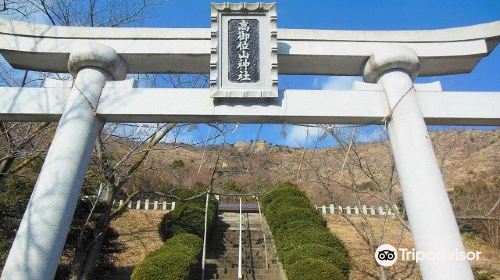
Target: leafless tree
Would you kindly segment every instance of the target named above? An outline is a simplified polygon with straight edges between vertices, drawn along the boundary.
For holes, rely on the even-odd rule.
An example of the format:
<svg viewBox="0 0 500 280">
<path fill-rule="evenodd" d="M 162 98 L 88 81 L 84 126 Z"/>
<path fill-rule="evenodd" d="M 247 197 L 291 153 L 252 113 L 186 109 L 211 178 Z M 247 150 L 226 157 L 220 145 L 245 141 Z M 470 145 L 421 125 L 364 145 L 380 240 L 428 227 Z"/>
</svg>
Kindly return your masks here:
<svg viewBox="0 0 500 280">
<path fill-rule="evenodd" d="M 365 255 L 373 256 L 378 246 L 385 243 L 391 243 L 397 247 L 403 240 L 403 236 L 409 233 L 409 228 L 404 217 L 404 209 L 397 209 L 396 204 L 402 205 L 395 167 L 391 154 L 386 133 L 384 128 L 374 128 L 378 135 L 375 143 L 371 143 L 372 149 L 375 144 L 377 149 L 377 154 L 370 153 L 361 140 L 363 133 L 359 127 L 320 126 L 324 131 L 333 138 L 336 145 L 330 153 L 331 160 L 337 162 L 338 169 L 326 172 L 321 168 L 325 159 L 317 160 L 314 154 L 309 157 L 302 157 L 307 165 L 315 175 L 311 181 L 321 187 L 328 195 L 331 202 L 337 205 L 355 204 L 361 210 L 363 205 L 368 201 L 387 205 L 394 214 L 399 225 L 399 233 L 397 237 L 391 236 L 389 242 L 388 237 L 389 216 L 382 216 L 374 219 L 362 211 L 355 217 L 341 213 L 343 219 L 351 225 L 364 244 Z M 354 266 L 358 272 L 367 277 L 374 279 L 405 279 L 413 275 L 416 269 L 415 263 L 407 263 L 403 265 L 394 266 L 389 269 L 376 265 L 375 259 L 370 257 L 371 264 L 354 262 Z M 363 139 L 367 141 L 372 139 Z"/>
</svg>

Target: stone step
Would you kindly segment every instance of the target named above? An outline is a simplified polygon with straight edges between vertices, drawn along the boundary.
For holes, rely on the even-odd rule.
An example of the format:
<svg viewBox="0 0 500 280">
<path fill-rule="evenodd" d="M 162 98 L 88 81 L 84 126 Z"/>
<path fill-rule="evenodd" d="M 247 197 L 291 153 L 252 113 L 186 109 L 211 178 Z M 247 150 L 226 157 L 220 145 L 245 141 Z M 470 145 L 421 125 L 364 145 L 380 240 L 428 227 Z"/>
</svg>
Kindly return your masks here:
<svg viewBox="0 0 500 280">
<path fill-rule="evenodd" d="M 251 274 L 243 274 L 242 276 L 242 280 L 276 280 L 280 279 L 279 274 L 267 275 L 257 276 L 257 277 Z M 233 280 L 237 279 L 237 275 L 212 275 L 208 278 L 206 279 L 213 280 Z"/>
<path fill-rule="evenodd" d="M 239 238 L 233 239 L 235 238 L 230 238 L 224 239 L 225 238 L 221 239 L 213 240 L 209 240 L 210 244 L 208 244 L 208 247 L 213 250 L 217 247 L 223 247 L 232 248 L 239 247 Z M 250 245 L 257 248 L 264 247 L 264 244 L 268 245 L 274 243 L 267 239 L 265 244 L 263 238 L 257 239 L 255 238 L 251 240 L 250 241 L 243 238 L 242 243 L 243 247 L 247 247 Z"/>
<path fill-rule="evenodd" d="M 230 239 L 239 239 L 239 231 L 213 231 L 211 234 L 212 237 L 211 240 Z M 254 231 L 249 233 L 249 232 L 242 231 L 242 237 L 248 237 L 249 234 L 251 239 L 263 239 L 263 233 L 261 232 Z M 266 235 L 266 240 L 268 237 L 268 235 Z"/>
<path fill-rule="evenodd" d="M 279 279 L 280 271 L 276 269 L 270 269 L 266 272 L 248 271 L 244 271 L 243 269 L 242 273 L 243 279 L 260 280 L 275 280 Z M 233 280 L 238 279 L 238 276 L 237 269 L 233 269 L 235 270 L 225 273 L 207 273 L 209 279 L 218 279 L 223 280 L 228 279 Z"/>
<path fill-rule="evenodd" d="M 236 256 L 220 256 L 217 258 L 207 258 L 206 261 L 207 263 L 222 264 L 222 263 L 227 264 L 237 264 L 238 262 L 238 257 Z M 266 257 L 255 257 L 251 258 L 247 257 L 242 257 L 244 263 L 249 263 L 251 262 L 255 264 L 261 263 L 265 264 Z M 277 263 L 277 259 L 275 258 L 268 258 L 268 263 Z"/>
<path fill-rule="evenodd" d="M 238 263 L 238 257 L 228 257 L 222 256 L 218 258 L 206 258 L 206 264 L 213 265 L 220 268 L 232 268 L 237 267 Z M 253 265 L 254 268 L 266 268 L 266 259 L 261 257 L 257 258 L 242 258 L 243 265 L 249 267 Z M 278 264 L 278 260 L 275 258 L 269 258 L 267 263 L 269 266 Z"/>
<path fill-rule="evenodd" d="M 268 273 L 260 274 L 256 274 L 252 272 L 242 272 L 243 278 L 244 279 L 268 279 L 277 280 L 276 275 L 279 275 L 280 271 L 271 271 Z M 209 279 L 229 279 L 236 280 L 238 276 L 237 272 L 233 273 L 223 274 L 212 273 L 205 274 L 208 275 Z"/>
<path fill-rule="evenodd" d="M 234 222 L 232 221 L 220 221 L 215 224 L 216 227 L 225 228 L 230 227 L 239 229 L 239 221 Z M 248 223 L 243 223 L 242 226 L 243 229 L 248 228 L 253 228 L 261 230 L 262 228 L 261 223 L 259 222 L 254 222 L 256 223 L 252 223 L 246 224 Z"/>
<path fill-rule="evenodd" d="M 218 269 L 238 269 L 238 259 L 235 260 L 231 259 L 226 259 L 222 258 L 220 259 L 207 259 L 206 262 L 207 266 L 214 267 Z M 246 269 L 278 269 L 279 265 L 276 260 L 268 261 L 268 265 L 266 266 L 265 260 L 262 260 L 250 262 L 249 260 L 243 260 L 242 267 Z"/>
<path fill-rule="evenodd" d="M 227 212 L 223 213 L 219 213 L 218 217 L 219 216 L 222 219 L 230 219 L 239 220 L 240 215 L 239 213 L 231 212 Z M 255 220 L 259 220 L 260 222 L 260 215 L 257 213 L 243 213 L 243 218 L 246 219 Z"/>
<path fill-rule="evenodd" d="M 267 225 L 262 226 L 262 221 L 258 213 L 244 213 L 242 237 L 243 245 L 243 253 L 242 257 L 243 263 L 243 279 L 262 280 L 277 280 L 281 279 L 281 265 L 278 261 L 274 249 L 274 244 L 269 232 Z M 233 213 L 223 212 L 219 217 L 209 242 L 207 254 L 207 279 L 229 279 L 233 280 L 237 279 L 239 252 L 240 218 L 239 213 Z M 266 252 L 264 246 L 267 245 L 267 266 L 266 263 Z M 264 244 L 264 232 L 266 235 L 266 241 Z"/>
<path fill-rule="evenodd" d="M 229 223 L 231 224 L 223 223 L 225 224 L 221 224 L 215 225 L 215 230 L 222 231 L 235 231 L 239 232 L 240 228 L 239 223 Z M 247 231 L 251 231 L 262 232 L 262 227 L 259 222 L 259 224 L 252 224 L 248 225 L 244 224 L 242 226 L 242 231 L 246 232 Z M 268 230 L 265 227 L 264 230 Z"/>
<path fill-rule="evenodd" d="M 232 239 L 239 239 L 239 231 L 223 231 L 217 232 L 219 231 L 213 231 L 211 234 L 211 240 Z M 255 239 L 263 239 L 263 235 L 264 236 L 262 232 L 247 232 L 243 231 L 242 233 L 242 237 L 246 237 L 250 236 L 250 238 Z M 270 236 L 266 234 L 266 239 Z"/>
<path fill-rule="evenodd" d="M 234 237 L 230 237 L 224 238 L 223 236 L 219 236 L 217 239 L 213 238 L 209 240 L 212 243 L 217 245 L 222 244 L 239 244 L 239 236 Z M 242 235 L 242 244 L 262 244 L 263 247 L 264 242 L 264 238 L 250 237 L 252 239 L 248 241 L 248 237 L 243 237 Z M 273 240 L 268 240 L 266 237 L 266 244 L 274 243 L 271 241 Z"/>
<path fill-rule="evenodd" d="M 250 274 L 256 271 L 261 270 L 265 270 L 268 272 L 262 273 L 259 274 L 275 274 L 281 271 L 281 268 L 277 268 L 272 266 L 271 265 L 269 269 L 267 269 L 263 266 L 264 267 L 255 268 L 251 268 L 243 267 L 242 269 L 243 273 L 248 274 Z M 234 267 L 229 267 L 221 268 L 218 270 L 212 270 L 206 269 L 206 275 L 215 274 L 219 275 L 230 274 L 237 274 L 230 271 L 235 270 L 237 271 L 238 267 L 236 266 Z"/>
<path fill-rule="evenodd" d="M 238 262 L 238 257 L 236 256 L 220 256 L 216 258 L 208 258 L 206 259 L 207 263 L 222 264 L 220 263 L 231 264 L 237 264 Z M 254 264 L 261 263 L 265 264 L 266 258 L 263 256 L 255 257 L 255 256 L 251 258 L 249 257 L 244 257 L 242 258 L 244 263 L 248 263 L 253 262 Z M 277 262 L 277 258 L 269 258 L 268 256 L 268 263 L 270 264 L 274 263 L 275 265 Z"/>
<path fill-rule="evenodd" d="M 239 255 L 239 253 L 236 249 L 235 251 L 211 251 L 207 253 L 207 259 L 222 259 L 220 258 L 229 259 L 238 259 Z M 264 251 L 263 250 L 260 252 L 256 252 L 252 251 L 252 256 L 254 260 L 260 260 L 260 259 L 264 260 L 266 259 L 266 255 Z M 267 259 L 269 260 L 273 260 L 277 258 L 273 252 L 268 252 L 267 255 Z M 243 256 L 249 255 L 244 253 Z"/>
<path fill-rule="evenodd" d="M 270 255 L 274 253 L 274 250 L 270 247 L 264 248 L 264 246 L 260 246 L 256 247 L 252 247 L 251 250 L 253 254 L 258 255 L 263 255 L 267 253 L 267 255 Z M 231 250 L 210 250 L 210 253 L 216 255 L 224 255 L 224 254 L 233 252 L 236 253 L 238 252 L 238 247 L 234 247 L 236 248 L 231 248 Z M 242 249 L 246 249 L 245 247 Z"/>
<path fill-rule="evenodd" d="M 281 272 L 280 271 L 279 267 L 275 266 L 273 266 L 268 269 L 264 268 L 260 268 L 252 269 L 242 268 L 242 273 L 247 274 L 262 275 L 266 275 L 273 274 Z M 235 268 L 224 268 L 210 269 L 206 269 L 206 273 L 220 275 L 228 275 L 232 274 L 237 275 L 238 267 L 237 269 L 237 265 Z"/>
<path fill-rule="evenodd" d="M 208 244 L 208 248 L 212 250 L 219 250 L 216 248 L 220 248 L 220 250 L 225 250 L 225 248 L 238 248 L 239 244 L 238 240 L 219 240 L 215 241 L 213 240 L 212 239 L 211 244 Z M 243 248 L 246 248 L 250 246 L 257 248 L 263 248 L 264 246 L 264 241 L 262 240 L 253 240 L 251 241 L 247 241 L 242 243 Z M 270 242 L 266 242 L 266 246 L 267 244 L 268 246 L 273 243 Z"/>
</svg>

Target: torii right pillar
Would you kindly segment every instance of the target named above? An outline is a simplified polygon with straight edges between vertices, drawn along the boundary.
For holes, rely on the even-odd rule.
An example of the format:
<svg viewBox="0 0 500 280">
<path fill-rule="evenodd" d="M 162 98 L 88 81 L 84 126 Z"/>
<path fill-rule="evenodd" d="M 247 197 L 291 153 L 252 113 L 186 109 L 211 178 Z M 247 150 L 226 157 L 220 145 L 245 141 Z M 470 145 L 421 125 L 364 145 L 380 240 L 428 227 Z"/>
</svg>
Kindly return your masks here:
<svg viewBox="0 0 500 280">
<path fill-rule="evenodd" d="M 375 51 L 364 66 L 364 78 L 366 82 L 380 84 L 385 92 L 390 111 L 387 125 L 392 151 L 400 181 L 405 206 L 416 250 L 425 254 L 441 254 L 446 257 L 439 260 L 424 259 L 419 261 L 422 277 L 427 280 L 458 279 L 473 279 L 473 274 L 469 262 L 465 259 L 456 258 L 450 259 L 445 256 L 455 256 L 459 252 L 465 252 L 454 214 L 445 187 L 425 122 L 421 112 L 413 84 L 419 69 L 419 58 L 412 49 L 402 46 L 393 46 Z"/>
</svg>

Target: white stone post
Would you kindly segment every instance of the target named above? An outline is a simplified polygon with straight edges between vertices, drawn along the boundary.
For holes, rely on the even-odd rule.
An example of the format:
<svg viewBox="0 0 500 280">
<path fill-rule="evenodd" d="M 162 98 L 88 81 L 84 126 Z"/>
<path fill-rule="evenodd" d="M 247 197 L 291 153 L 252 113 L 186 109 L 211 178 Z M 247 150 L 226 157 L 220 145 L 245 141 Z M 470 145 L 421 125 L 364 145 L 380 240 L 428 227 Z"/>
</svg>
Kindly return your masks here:
<svg viewBox="0 0 500 280">
<path fill-rule="evenodd" d="M 348 206 L 344 209 L 346 209 L 346 213 L 347 215 L 351 215 L 352 214 L 351 211 L 351 206 Z"/>
<path fill-rule="evenodd" d="M 167 203 L 165 200 L 162 205 L 163 205 L 162 208 L 163 211 L 166 211 L 167 209 Z"/>
<path fill-rule="evenodd" d="M 368 214 L 366 205 L 362 205 L 362 212 L 365 216 L 366 215 Z"/>
<path fill-rule="evenodd" d="M 140 210 L 141 205 L 141 201 L 139 199 L 136 203 L 136 210 Z"/>
<path fill-rule="evenodd" d="M 359 215 L 359 210 L 358 206 L 354 206 L 353 208 L 354 212 L 355 215 Z"/>
<path fill-rule="evenodd" d="M 388 205 L 386 205 L 386 212 L 388 216 L 394 216 L 394 212 L 393 214 L 391 207 Z"/>
<path fill-rule="evenodd" d="M 146 199 L 145 201 L 145 205 L 144 209 L 147 210 L 149 210 L 149 199 Z"/>
<path fill-rule="evenodd" d="M 429 136 L 418 102 L 413 85 L 413 81 L 418 74 L 419 66 L 419 58 L 411 48 L 400 46 L 394 46 L 376 50 L 366 63 L 364 71 L 365 82 L 381 84 L 386 94 L 389 107 L 393 110 L 392 115 L 387 121 L 390 142 L 400 181 L 405 207 L 417 252 L 435 252 L 435 254 L 453 254 L 465 251 L 458 228 Z M 425 259 L 418 262 L 424 279 L 474 279 L 468 260 L 446 260 L 442 261 Z"/>
<path fill-rule="evenodd" d="M 55 274 L 70 225 L 77 203 L 85 175 L 98 131 L 103 124 L 96 115 L 95 110 L 102 90 L 107 80 L 126 78 L 126 65 L 111 47 L 97 44 L 80 44 L 77 49 L 70 54 L 68 64 L 69 71 L 76 78 L 70 93 L 54 137 L 21 222 L 1 276 L 1 280 L 42 280 L 53 279 Z"/>
<path fill-rule="evenodd" d="M 334 212 L 335 209 L 334 204 L 331 204 L 329 205 L 330 209 L 330 214 L 332 214 L 333 215 L 335 211 Z"/>
<path fill-rule="evenodd" d="M 173 211 L 175 209 L 176 203 L 174 200 L 171 204 L 171 211 Z"/>
<path fill-rule="evenodd" d="M 399 214 L 400 212 L 399 213 L 399 208 L 397 204 L 393 204 L 393 206 L 395 210 L 395 212 Z"/>
<path fill-rule="evenodd" d="M 327 213 L 327 209 L 325 205 L 323 205 L 322 207 L 321 205 L 322 213 L 322 214 L 326 215 Z"/>
<path fill-rule="evenodd" d="M 381 206 L 379 206 L 378 209 L 379 215 L 382 216 L 386 216 L 386 213 L 383 207 Z"/>
<path fill-rule="evenodd" d="M 154 201 L 153 210 L 158 210 L 158 201 Z"/>
</svg>

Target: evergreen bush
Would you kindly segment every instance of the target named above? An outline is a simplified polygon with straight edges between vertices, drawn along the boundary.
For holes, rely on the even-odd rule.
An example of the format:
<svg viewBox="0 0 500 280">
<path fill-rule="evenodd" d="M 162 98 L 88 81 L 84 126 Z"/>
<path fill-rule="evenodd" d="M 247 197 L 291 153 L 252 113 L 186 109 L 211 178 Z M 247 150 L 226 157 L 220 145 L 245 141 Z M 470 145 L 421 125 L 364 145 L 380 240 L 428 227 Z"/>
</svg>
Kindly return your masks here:
<svg viewBox="0 0 500 280">
<path fill-rule="evenodd" d="M 341 270 L 344 275 L 348 276 L 351 268 L 351 264 L 349 258 L 345 256 L 345 254 L 331 247 L 326 246 L 317 244 L 303 244 L 287 252 L 282 255 L 282 261 L 285 266 L 293 265 L 295 262 L 306 259 L 316 259 L 321 260 L 334 265 Z"/>
<path fill-rule="evenodd" d="M 147 255 L 141 263 L 135 267 L 131 276 L 131 280 L 181 280 L 194 279 L 199 276 L 199 263 L 203 242 L 202 238 L 196 235 L 187 233 L 182 233 L 174 236 L 165 242 L 161 248 Z"/>
<path fill-rule="evenodd" d="M 274 235 L 278 236 L 283 233 L 289 231 L 297 230 L 301 230 L 305 228 L 324 228 L 322 223 L 320 224 L 313 221 L 307 220 L 296 220 L 298 221 L 294 221 L 284 224 L 281 228 L 274 230 Z"/>
<path fill-rule="evenodd" d="M 274 199 L 269 203 L 267 205 L 265 211 L 266 213 L 270 214 L 278 209 L 284 209 L 289 208 L 291 204 L 295 207 L 301 208 L 305 208 L 310 209 L 311 205 L 309 201 L 306 197 L 300 196 L 292 196 L 290 197 L 279 197 L 275 199 Z"/>
<path fill-rule="evenodd" d="M 315 227 L 311 228 L 306 228 L 294 230 L 285 231 L 274 237 L 277 239 L 276 245 L 284 251 L 289 251 L 303 244 L 316 244 L 331 247 L 345 255 L 346 255 L 346 251 L 344 243 L 337 237 L 329 232 L 328 228 L 322 228 Z"/>
<path fill-rule="evenodd" d="M 287 268 L 287 276 L 288 280 L 324 280 L 326 279 L 331 280 L 341 280 L 348 279 L 340 270 L 340 269 L 333 265 L 322 260 L 309 258 L 295 262 L 295 263 Z"/>
<path fill-rule="evenodd" d="M 278 254 L 284 264 L 286 273 L 289 280 L 302 279 L 306 280 L 313 279 L 348 279 L 351 263 L 350 257 L 344 243 L 326 227 L 326 223 L 321 215 L 313 208 L 304 192 L 294 185 L 288 182 L 277 187 L 262 197 L 264 212 L 274 237 Z"/>
<path fill-rule="evenodd" d="M 176 280 L 199 279 L 200 266 L 199 263 L 203 246 L 204 224 L 206 196 L 195 197 L 197 190 L 188 190 L 181 193 L 177 194 L 181 199 L 190 199 L 179 201 L 175 209 L 164 216 L 159 226 L 160 237 L 166 242 L 161 248 L 151 253 L 134 269 L 131 280 Z M 209 200 L 207 219 L 208 235 L 216 222 L 218 208 L 218 203 L 213 196 Z"/>
<path fill-rule="evenodd" d="M 314 209 L 310 208 L 304 208 L 294 207 L 291 205 L 287 208 L 278 209 L 275 211 L 270 211 L 266 215 L 269 225 L 273 231 L 278 230 L 284 227 L 288 224 L 297 221 L 308 221 L 319 226 L 325 226 L 326 224 L 324 220 Z"/>
<path fill-rule="evenodd" d="M 288 182 L 281 184 L 269 192 L 264 196 L 262 198 L 262 202 L 265 206 L 266 205 L 273 200 L 277 199 L 281 197 L 292 197 L 294 196 L 305 197 L 305 196 L 304 192 L 299 189 L 294 185 Z"/>
<path fill-rule="evenodd" d="M 192 200 L 178 202 L 176 208 L 172 211 L 164 215 L 159 226 L 159 231 L 161 238 L 165 241 L 176 234 L 185 233 L 191 233 L 203 237 L 204 233 L 205 205 L 206 196 L 202 196 Z M 212 197 L 209 201 L 207 220 L 207 224 L 208 232 L 211 232 L 212 229 L 217 217 L 218 207 L 217 201 Z"/>
</svg>

